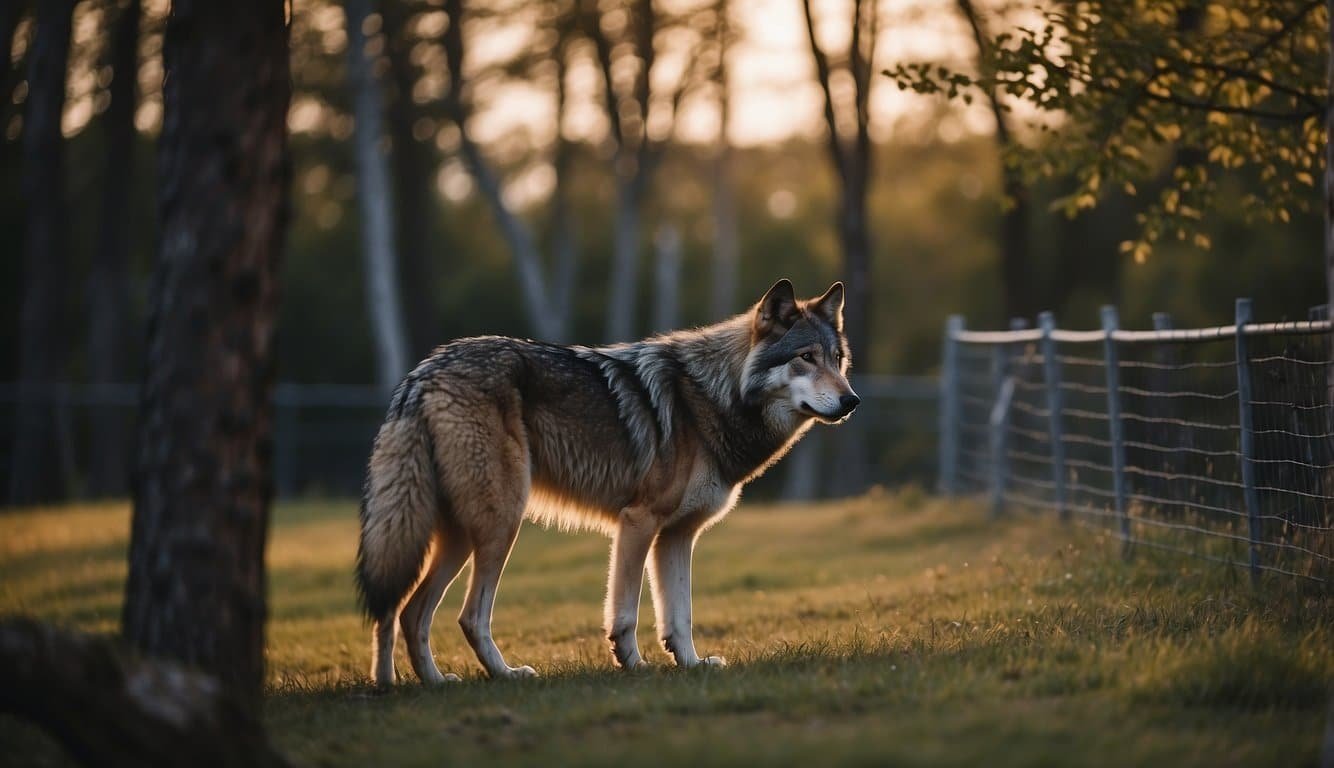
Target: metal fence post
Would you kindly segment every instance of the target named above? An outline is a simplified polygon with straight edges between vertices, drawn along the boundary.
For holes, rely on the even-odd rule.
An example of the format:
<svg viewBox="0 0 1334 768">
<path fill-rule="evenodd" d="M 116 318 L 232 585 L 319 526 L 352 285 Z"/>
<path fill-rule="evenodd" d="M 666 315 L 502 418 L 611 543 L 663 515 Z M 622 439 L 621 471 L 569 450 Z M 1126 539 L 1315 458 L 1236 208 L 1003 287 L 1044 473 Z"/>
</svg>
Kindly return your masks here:
<svg viewBox="0 0 1334 768">
<path fill-rule="evenodd" d="M 1121 422 L 1119 355 L 1114 333 L 1119 327 L 1118 311 L 1115 306 L 1107 305 L 1101 308 L 1102 329 L 1104 333 L 1104 359 L 1107 395 L 1107 406 L 1115 507 L 1123 543 L 1123 555 L 1128 557 L 1131 553 L 1131 530 L 1127 507 L 1125 482 L 1123 426 Z"/>
<path fill-rule="evenodd" d="M 1064 440 L 1062 430 L 1061 370 L 1056 353 L 1056 344 L 1052 336 L 1055 326 L 1054 314 L 1050 311 L 1039 314 L 1039 323 L 1042 333 L 1041 348 L 1044 364 L 1044 377 L 1046 393 L 1046 404 L 1049 415 L 1049 436 L 1052 458 L 1052 478 L 1054 486 L 1054 501 L 1061 520 L 1069 520 L 1069 513 L 1066 504 Z"/>
<path fill-rule="evenodd" d="M 959 344 L 955 335 L 965 329 L 964 316 L 955 314 L 948 317 L 943 341 L 942 370 L 940 381 L 941 393 L 939 407 L 938 485 L 940 492 L 952 497 L 957 493 L 957 478 L 960 413 L 960 399 Z"/>
<path fill-rule="evenodd" d="M 994 395 L 993 405 L 989 420 L 989 437 L 991 456 L 991 468 L 990 479 L 993 517 L 1005 513 L 1005 491 L 1008 485 L 1009 473 L 1008 454 L 1010 411 L 1016 387 L 1015 376 L 1012 371 L 1014 351 L 1012 343 L 1002 342 L 992 346 L 992 388 Z M 1023 318 L 1013 318 L 1010 324 L 1010 330 L 1024 330 L 1028 325 Z"/>
<path fill-rule="evenodd" d="M 1241 472 L 1248 524 L 1249 563 L 1252 582 L 1258 581 L 1260 575 L 1259 546 L 1261 539 L 1258 494 L 1256 488 L 1254 461 L 1254 431 L 1252 401 L 1252 386 L 1250 374 L 1248 348 L 1245 327 L 1252 319 L 1252 306 L 1250 298 L 1238 298 L 1235 305 L 1236 343 L 1236 368 L 1239 411 L 1239 439 Z"/>
</svg>

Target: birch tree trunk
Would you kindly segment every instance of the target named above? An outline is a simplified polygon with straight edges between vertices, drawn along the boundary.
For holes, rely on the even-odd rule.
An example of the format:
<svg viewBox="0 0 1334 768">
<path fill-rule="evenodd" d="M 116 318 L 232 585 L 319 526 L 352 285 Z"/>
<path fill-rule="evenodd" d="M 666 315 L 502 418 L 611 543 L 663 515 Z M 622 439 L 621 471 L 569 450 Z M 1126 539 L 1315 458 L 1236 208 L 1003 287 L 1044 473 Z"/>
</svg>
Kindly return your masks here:
<svg viewBox="0 0 1334 768">
<path fill-rule="evenodd" d="M 61 131 L 74 0 L 46 0 L 37 6 L 36 31 L 28 54 L 28 94 L 23 128 L 23 189 L 28 207 L 24 252 L 24 285 L 20 324 L 19 398 L 16 411 L 9 497 L 11 505 L 53 501 L 61 496 L 61 458 L 56 431 L 53 389 L 62 372 L 66 339 L 63 287 L 69 270 L 65 228 L 64 142 Z"/>
<path fill-rule="evenodd" d="M 89 381 L 103 387 L 124 380 L 128 371 L 129 286 L 128 281 L 129 235 L 127 228 L 135 135 L 134 118 L 138 72 L 138 46 L 141 9 L 139 0 L 130 0 L 121 10 L 112 31 L 110 102 L 103 121 L 107 145 L 101 228 L 93 259 L 89 281 L 88 328 Z M 128 413 L 107 404 L 93 410 L 87 493 L 94 497 L 121 496 L 128 490 Z"/>
<path fill-rule="evenodd" d="M 390 188 L 386 156 L 383 149 L 381 124 L 382 94 L 374 69 L 374 57 L 368 46 L 369 25 L 381 18 L 372 14 L 371 0 L 345 0 L 345 9 L 348 38 L 348 74 L 353 93 L 355 123 L 354 140 L 357 163 L 357 191 L 361 222 L 361 238 L 366 281 L 367 303 L 376 354 L 377 384 L 387 396 L 408 370 L 407 347 L 399 289 L 395 243 L 392 192 Z"/>
<path fill-rule="evenodd" d="M 147 656 L 181 661 L 213 676 L 253 712 L 259 705 L 264 673 L 265 571 L 263 558 L 272 492 L 271 471 L 274 367 L 274 325 L 278 308 L 277 281 L 289 209 L 290 162 L 286 124 L 291 92 L 285 0 L 174 0 L 164 37 L 164 109 L 158 161 L 159 242 L 152 283 L 138 445 L 139 451 L 123 627 L 128 645 Z"/>
</svg>

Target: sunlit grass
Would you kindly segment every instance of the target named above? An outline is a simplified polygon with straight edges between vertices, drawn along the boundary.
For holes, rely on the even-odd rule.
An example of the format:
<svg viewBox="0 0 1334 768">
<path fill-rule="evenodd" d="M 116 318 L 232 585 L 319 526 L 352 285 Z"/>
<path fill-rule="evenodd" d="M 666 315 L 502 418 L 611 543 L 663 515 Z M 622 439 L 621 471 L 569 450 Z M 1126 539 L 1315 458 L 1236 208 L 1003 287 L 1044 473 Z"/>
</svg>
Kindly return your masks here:
<svg viewBox="0 0 1334 768">
<path fill-rule="evenodd" d="M 1206 563 L 1145 553 L 1124 564 L 1110 542 L 1032 515 L 989 521 L 981 508 L 907 491 L 838 503 L 798 506 L 745 504 L 699 544 L 695 582 L 696 641 L 702 652 L 725 655 L 733 664 L 725 670 L 675 671 L 653 641 L 651 605 L 644 601 L 640 639 L 654 671 L 629 675 L 614 670 L 599 627 L 607 543 L 599 536 L 525 528 L 502 583 L 495 623 L 496 639 L 510 662 L 533 664 L 544 677 L 519 684 L 485 681 L 455 622 L 462 584 L 448 594 L 433 635 L 437 661 L 466 680 L 439 690 L 408 684 L 379 696 L 366 685 L 369 633 L 355 609 L 350 568 L 356 545 L 355 503 L 313 501 L 279 506 L 270 547 L 269 698 L 265 716 L 279 744 L 307 764 L 538 764 L 830 762 L 933 764 L 1312 764 L 1316 758 L 1334 671 L 1334 600 L 1316 587 L 1276 577 L 1252 589 L 1243 574 Z M 129 517 L 124 504 L 21 512 L 0 516 L 0 613 L 24 612 L 90 631 L 114 631 L 118 620 Z M 52 754 L 27 729 L 0 719 L 0 738 L 25 748 L 5 756 L 45 763 Z"/>
</svg>

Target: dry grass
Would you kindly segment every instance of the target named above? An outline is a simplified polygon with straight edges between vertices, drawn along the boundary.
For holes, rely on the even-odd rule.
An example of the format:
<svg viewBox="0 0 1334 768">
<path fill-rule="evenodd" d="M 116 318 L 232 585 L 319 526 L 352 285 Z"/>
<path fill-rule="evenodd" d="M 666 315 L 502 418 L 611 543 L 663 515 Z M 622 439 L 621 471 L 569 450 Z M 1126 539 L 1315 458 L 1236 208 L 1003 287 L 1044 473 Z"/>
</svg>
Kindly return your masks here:
<svg viewBox="0 0 1334 768">
<path fill-rule="evenodd" d="M 271 601 L 267 719 L 279 743 L 300 762 L 317 765 L 434 764 L 776 763 L 1314 765 L 1334 668 L 1334 598 L 1307 585 L 1276 578 L 1254 589 L 1237 573 L 1200 562 L 1144 556 L 1127 565 L 1096 536 L 1027 515 L 990 522 L 978 507 L 904 492 L 802 507 L 745 505 L 702 540 L 697 554 L 695 615 L 698 648 L 731 659 L 728 670 L 679 672 L 652 642 L 652 607 L 644 600 L 640 638 L 656 670 L 631 676 L 614 671 L 599 626 L 607 543 L 595 534 L 562 534 L 529 527 L 521 536 L 499 596 L 494 632 L 509 661 L 537 666 L 544 678 L 518 683 L 486 682 L 452 619 L 462 598 L 458 584 L 447 596 L 433 638 L 440 668 L 465 675 L 465 682 L 437 690 L 408 685 L 377 696 L 365 684 L 369 634 L 355 610 L 351 577 L 356 515 L 353 502 L 307 502 L 280 506 L 270 547 Z M 18 512 L 0 516 L 0 613 L 26 612 L 89 631 L 115 631 L 121 597 L 129 511 L 121 505 Z M 4 761 L 40 765 L 58 757 L 26 726 L 0 719 Z"/>
</svg>

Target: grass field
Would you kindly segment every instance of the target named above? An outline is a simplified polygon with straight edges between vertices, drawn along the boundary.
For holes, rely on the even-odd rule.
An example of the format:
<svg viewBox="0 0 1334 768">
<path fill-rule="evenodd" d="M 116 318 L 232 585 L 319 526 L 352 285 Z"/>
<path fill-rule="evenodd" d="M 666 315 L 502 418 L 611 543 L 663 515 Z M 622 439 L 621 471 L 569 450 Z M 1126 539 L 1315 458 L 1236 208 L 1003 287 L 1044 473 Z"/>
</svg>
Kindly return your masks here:
<svg viewBox="0 0 1334 768">
<path fill-rule="evenodd" d="M 270 546 L 269 696 L 264 715 L 275 739 L 296 761 L 310 765 L 796 764 L 1013 765 L 1316 765 L 1334 672 L 1334 595 L 1281 578 L 1252 588 L 1242 575 L 1208 563 L 1144 555 L 1127 564 L 1097 535 L 1026 515 L 990 522 L 980 508 L 905 491 L 838 503 L 797 506 L 745 505 L 702 539 L 696 555 L 696 641 L 701 653 L 724 654 L 732 665 L 722 670 L 674 671 L 653 639 L 651 605 L 644 599 L 640 638 L 654 670 L 629 675 L 614 670 L 599 627 L 607 542 L 599 536 L 525 528 L 501 586 L 495 622 L 496 638 L 511 664 L 530 663 L 544 676 L 535 681 L 485 681 L 453 618 L 462 598 L 459 583 L 446 595 L 433 643 L 441 669 L 462 674 L 465 682 L 429 690 L 413 682 L 378 696 L 366 684 L 369 634 L 355 610 L 351 576 L 357 515 L 354 502 L 306 502 L 279 506 Z M 89 631 L 115 631 L 124 574 L 129 512 L 123 504 L 0 514 L 0 614 L 26 613 Z M 59 764 L 59 753 L 27 726 L 0 717 L 0 762 L 20 764 Z"/>
</svg>

